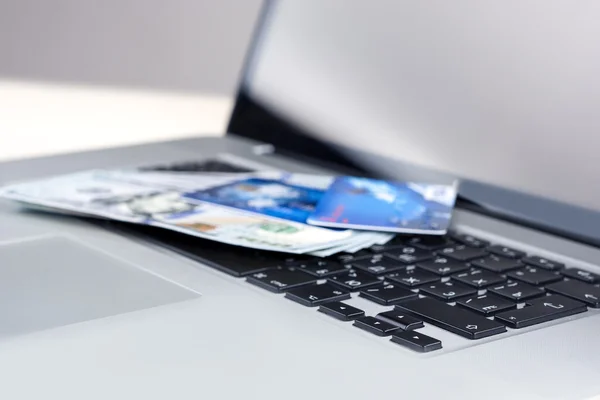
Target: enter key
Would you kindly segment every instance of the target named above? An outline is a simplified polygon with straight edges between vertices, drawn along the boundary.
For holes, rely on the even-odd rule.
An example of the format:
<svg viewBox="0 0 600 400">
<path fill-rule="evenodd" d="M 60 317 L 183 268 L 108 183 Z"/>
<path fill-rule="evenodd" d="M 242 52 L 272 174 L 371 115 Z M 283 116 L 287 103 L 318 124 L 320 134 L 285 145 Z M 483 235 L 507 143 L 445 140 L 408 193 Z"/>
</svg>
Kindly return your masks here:
<svg viewBox="0 0 600 400">
<path fill-rule="evenodd" d="M 587 311 L 587 308 L 585 304 L 560 295 L 553 295 L 539 298 L 529 301 L 526 307 L 497 314 L 495 317 L 496 320 L 503 323 L 512 328 L 517 329 L 523 328 L 580 313 Z"/>
<path fill-rule="evenodd" d="M 550 292 L 562 295 L 587 304 L 589 307 L 600 308 L 600 288 L 577 280 L 570 280 L 556 283 L 546 286 L 546 290 Z"/>
</svg>

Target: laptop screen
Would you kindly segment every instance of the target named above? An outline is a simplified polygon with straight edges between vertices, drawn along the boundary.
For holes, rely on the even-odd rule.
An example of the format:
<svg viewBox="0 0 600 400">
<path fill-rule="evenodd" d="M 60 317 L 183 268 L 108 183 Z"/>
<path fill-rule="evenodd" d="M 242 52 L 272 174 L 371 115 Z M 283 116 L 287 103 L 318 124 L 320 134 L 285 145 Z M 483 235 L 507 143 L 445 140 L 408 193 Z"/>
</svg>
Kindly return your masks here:
<svg viewBox="0 0 600 400">
<path fill-rule="evenodd" d="M 440 0 L 414 1 L 304 0 L 276 2 L 270 6 L 248 66 L 244 87 L 252 97 L 270 109 L 324 141 L 381 154 L 477 180 L 600 211 L 600 177 L 596 166 L 600 144 L 600 2 L 593 0 L 508 0 L 497 2 L 474 0 L 446 1 Z"/>
</svg>

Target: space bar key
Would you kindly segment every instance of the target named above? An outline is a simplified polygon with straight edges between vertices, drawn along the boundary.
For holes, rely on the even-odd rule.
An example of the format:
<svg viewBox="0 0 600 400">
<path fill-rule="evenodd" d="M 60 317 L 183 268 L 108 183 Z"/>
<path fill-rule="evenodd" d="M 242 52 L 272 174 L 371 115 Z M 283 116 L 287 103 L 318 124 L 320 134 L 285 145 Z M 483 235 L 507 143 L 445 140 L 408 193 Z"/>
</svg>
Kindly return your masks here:
<svg viewBox="0 0 600 400">
<path fill-rule="evenodd" d="M 437 300 L 429 298 L 421 298 L 404 302 L 396 306 L 396 310 L 401 310 L 422 318 L 426 322 L 467 338 L 472 340 L 479 339 L 501 333 L 506 332 L 506 328 L 504 325 L 461 308 L 451 306 Z"/>
</svg>

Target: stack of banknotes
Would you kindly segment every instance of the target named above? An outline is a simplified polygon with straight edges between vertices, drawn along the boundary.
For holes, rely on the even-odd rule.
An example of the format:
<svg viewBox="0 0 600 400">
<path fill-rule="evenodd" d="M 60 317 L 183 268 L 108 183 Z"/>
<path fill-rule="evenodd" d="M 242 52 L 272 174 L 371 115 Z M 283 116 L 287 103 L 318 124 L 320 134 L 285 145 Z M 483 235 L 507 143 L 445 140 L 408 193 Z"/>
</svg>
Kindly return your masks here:
<svg viewBox="0 0 600 400">
<path fill-rule="evenodd" d="M 308 254 L 324 257 L 341 252 L 355 252 L 376 244 L 384 244 L 393 237 L 392 233 L 315 226 L 305 223 L 315 201 L 315 194 L 323 193 L 332 183 L 333 177 L 270 171 L 250 173 L 180 173 L 131 170 L 92 170 L 29 182 L 16 183 L 0 189 L 0 196 L 17 201 L 28 207 L 51 212 L 94 218 L 100 218 L 159 227 L 206 239 L 238 246 L 299 254 Z M 256 193 L 256 185 L 247 184 L 237 185 L 235 194 L 227 192 L 227 185 L 237 181 L 265 180 L 305 188 L 302 200 L 286 208 L 270 206 L 269 194 L 281 196 L 281 185 L 264 185 L 260 187 L 261 197 L 243 195 Z M 255 210 L 271 210 L 262 213 Z M 216 193 L 213 188 L 222 188 Z"/>
</svg>

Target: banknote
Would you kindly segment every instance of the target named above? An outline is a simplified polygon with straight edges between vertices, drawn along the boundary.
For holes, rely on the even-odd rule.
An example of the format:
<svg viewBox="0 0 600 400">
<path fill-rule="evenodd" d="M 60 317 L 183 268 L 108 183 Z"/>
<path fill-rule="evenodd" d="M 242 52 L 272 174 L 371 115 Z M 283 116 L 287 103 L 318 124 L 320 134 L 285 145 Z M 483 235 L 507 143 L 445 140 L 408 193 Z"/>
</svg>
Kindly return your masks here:
<svg viewBox="0 0 600 400">
<path fill-rule="evenodd" d="M 119 213 L 117 205 L 127 201 L 137 196 L 146 196 L 163 192 L 164 189 L 121 181 L 112 179 L 104 170 L 93 170 L 34 181 L 15 184 L 5 187 L 0 192 L 0 196 L 26 203 L 36 204 L 45 207 L 63 209 L 67 211 L 88 214 L 130 222 L 144 221 L 145 217 L 127 213 Z"/>
<path fill-rule="evenodd" d="M 128 222 L 151 225 L 229 244 L 261 249 L 294 253 L 304 253 L 343 246 L 349 242 L 356 243 L 355 231 L 328 229 L 268 216 L 255 214 L 207 203 L 189 201 L 173 186 L 157 184 L 148 176 L 137 178 L 113 171 L 96 170 L 16 184 L 3 188 L 0 195 L 45 210 L 112 219 Z M 215 185 L 223 181 L 211 181 L 212 177 L 203 181 L 199 179 L 196 187 Z M 163 183 L 170 180 L 163 176 Z M 177 180 L 177 185 L 183 184 Z"/>
<path fill-rule="evenodd" d="M 314 230 L 312 226 L 281 219 L 271 218 L 230 209 L 209 204 L 196 204 L 193 210 L 184 212 L 158 216 L 148 224 L 174 230 L 191 235 L 220 241 L 226 243 L 248 247 L 296 253 L 305 253 L 342 243 L 352 236 L 352 231 L 337 231 L 325 229 Z"/>
<path fill-rule="evenodd" d="M 372 245 L 374 240 L 371 234 L 367 232 L 353 231 L 353 236 L 349 239 L 343 243 L 327 248 L 311 252 L 308 254 L 320 257 L 326 257 L 342 252 L 355 252 L 363 249 L 368 247 Z"/>
</svg>

